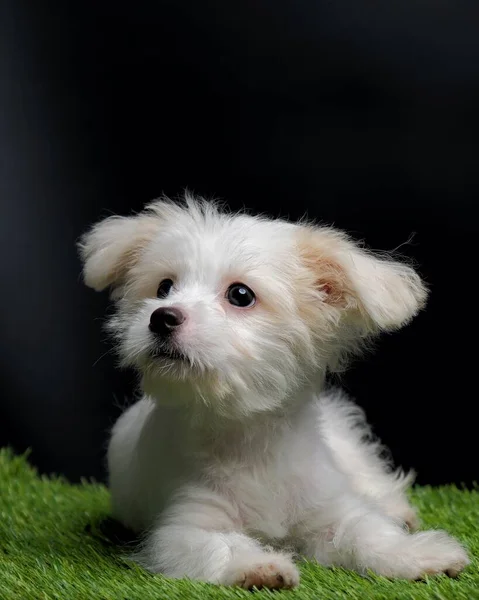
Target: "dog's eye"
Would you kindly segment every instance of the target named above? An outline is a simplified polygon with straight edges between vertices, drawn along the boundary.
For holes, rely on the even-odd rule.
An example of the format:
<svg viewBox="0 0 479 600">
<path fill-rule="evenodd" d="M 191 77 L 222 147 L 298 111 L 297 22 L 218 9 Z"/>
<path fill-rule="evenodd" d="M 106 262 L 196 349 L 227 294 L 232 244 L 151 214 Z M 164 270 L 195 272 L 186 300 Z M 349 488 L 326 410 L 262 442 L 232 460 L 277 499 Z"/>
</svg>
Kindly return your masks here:
<svg viewBox="0 0 479 600">
<path fill-rule="evenodd" d="M 245 285 L 241 283 L 233 283 L 228 289 L 226 293 L 226 297 L 230 303 L 234 306 L 242 308 L 250 307 L 254 305 L 256 300 L 255 295 L 252 290 Z"/>
<path fill-rule="evenodd" d="M 167 297 L 173 285 L 173 281 L 170 279 L 166 279 L 162 281 L 161 282 L 157 291 L 157 297 L 159 298 L 163 298 Z"/>
</svg>

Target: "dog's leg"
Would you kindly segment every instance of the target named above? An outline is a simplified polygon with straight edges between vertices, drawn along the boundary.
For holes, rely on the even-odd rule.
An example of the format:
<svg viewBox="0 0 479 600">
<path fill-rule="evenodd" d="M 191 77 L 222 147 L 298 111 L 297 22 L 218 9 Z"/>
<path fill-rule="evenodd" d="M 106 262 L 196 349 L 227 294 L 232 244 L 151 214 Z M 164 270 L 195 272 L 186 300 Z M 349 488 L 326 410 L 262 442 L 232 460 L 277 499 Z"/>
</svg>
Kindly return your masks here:
<svg viewBox="0 0 479 600">
<path fill-rule="evenodd" d="M 177 498 L 163 516 L 159 524 L 151 530 L 136 558 L 146 568 L 173 578 L 187 578 L 225 585 L 234 585 L 249 589 L 254 587 L 275 589 L 295 587 L 299 581 L 298 570 L 288 555 L 271 551 L 263 547 L 255 540 L 241 532 L 241 522 L 233 505 L 219 495 L 207 490 L 196 488 L 189 488 L 182 491 L 181 497 Z"/>
<path fill-rule="evenodd" d="M 380 506 L 385 513 L 394 519 L 405 523 L 411 531 L 419 527 L 419 520 L 405 493 L 412 482 L 413 474 L 406 474 L 400 469 L 395 470 L 384 456 L 387 451 L 374 436 L 361 408 L 348 399 L 341 390 L 331 390 L 321 395 L 319 402 L 320 419 L 319 421 L 321 434 L 331 451 L 338 468 L 347 475 L 352 486 L 358 493 L 368 497 Z"/>
<path fill-rule="evenodd" d="M 305 555 L 323 564 L 333 566 L 340 566 L 364 572 L 370 569 L 380 575 L 393 578 L 420 579 L 427 575 L 445 573 L 451 576 L 457 575 L 469 562 L 466 551 L 457 541 L 443 531 L 428 531 L 411 534 L 407 533 L 395 522 L 359 496 L 345 494 L 329 508 L 325 507 L 314 517 L 308 519 L 305 541 Z"/>
</svg>

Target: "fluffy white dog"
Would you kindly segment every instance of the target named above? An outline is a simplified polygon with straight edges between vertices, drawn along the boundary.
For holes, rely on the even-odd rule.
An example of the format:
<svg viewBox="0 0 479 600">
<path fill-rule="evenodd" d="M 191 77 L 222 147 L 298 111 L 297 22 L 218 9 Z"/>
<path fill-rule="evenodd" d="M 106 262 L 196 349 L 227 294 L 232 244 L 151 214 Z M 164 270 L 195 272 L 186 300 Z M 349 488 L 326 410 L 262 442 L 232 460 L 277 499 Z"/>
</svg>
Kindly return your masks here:
<svg viewBox="0 0 479 600">
<path fill-rule="evenodd" d="M 188 578 L 241 587 L 291 588 L 299 583 L 299 573 L 291 557 L 294 551 L 323 565 L 337 565 L 363 572 L 369 568 L 382 576 L 415 579 L 435 573 L 458 574 L 469 561 L 463 546 L 442 531 L 410 532 L 418 522 L 405 494 L 411 477 L 392 469 L 373 437 L 360 409 L 339 392 L 325 389 L 325 375 L 343 368 L 349 356 L 357 352 L 377 334 L 404 326 L 424 305 L 428 292 L 412 268 L 383 256 L 375 256 L 332 228 L 224 212 L 218 206 L 186 196 L 185 202 L 156 201 L 136 216 L 107 218 L 92 228 L 81 240 L 85 284 L 99 291 L 110 287 L 117 310 L 109 324 L 124 365 L 136 367 L 141 376 L 142 398 L 122 415 L 114 426 L 108 452 L 110 483 L 115 516 L 127 527 L 146 535 L 136 558 L 148 569 L 176 578 Z"/>
</svg>

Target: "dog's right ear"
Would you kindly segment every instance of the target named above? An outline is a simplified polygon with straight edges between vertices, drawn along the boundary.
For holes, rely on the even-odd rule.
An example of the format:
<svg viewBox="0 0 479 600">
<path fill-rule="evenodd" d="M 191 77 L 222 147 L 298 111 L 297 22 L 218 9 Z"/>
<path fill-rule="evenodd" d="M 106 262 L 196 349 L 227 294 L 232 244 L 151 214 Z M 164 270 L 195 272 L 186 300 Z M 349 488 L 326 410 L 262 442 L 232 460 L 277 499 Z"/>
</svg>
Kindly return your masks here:
<svg viewBox="0 0 479 600">
<path fill-rule="evenodd" d="M 83 235 L 78 244 L 79 251 L 83 262 L 83 276 L 85 284 L 97 291 L 102 291 L 109 287 L 114 289 L 122 285 L 128 272 L 135 264 L 139 255 L 157 232 L 159 223 L 157 218 L 147 214 L 141 214 L 137 216 L 127 217 L 112 216 L 93 226 L 90 231 Z"/>
</svg>

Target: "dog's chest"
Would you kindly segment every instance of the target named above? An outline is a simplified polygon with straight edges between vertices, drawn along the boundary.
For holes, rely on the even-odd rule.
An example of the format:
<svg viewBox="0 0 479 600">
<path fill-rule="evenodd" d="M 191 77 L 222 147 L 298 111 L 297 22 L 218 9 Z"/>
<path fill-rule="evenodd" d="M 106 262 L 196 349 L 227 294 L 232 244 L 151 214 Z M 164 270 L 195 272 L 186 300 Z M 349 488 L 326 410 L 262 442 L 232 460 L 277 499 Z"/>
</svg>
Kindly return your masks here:
<svg viewBox="0 0 479 600">
<path fill-rule="evenodd" d="M 161 439 L 162 451 L 156 454 L 163 467 L 162 488 L 168 480 L 205 484 L 231 501 L 238 513 L 242 528 L 257 537 L 273 541 L 286 538 L 303 511 L 307 488 L 313 472 L 308 436 L 304 436 L 302 431 L 291 427 L 260 427 L 255 431 L 246 432 L 239 430 L 215 432 L 205 435 L 204 431 L 181 430 L 177 423 L 167 423 L 163 421 L 163 435 L 154 438 L 157 445 Z"/>
<path fill-rule="evenodd" d="M 209 455 L 203 464 L 203 472 L 214 488 L 230 499 L 237 509 L 242 526 L 249 533 L 267 540 L 283 539 L 289 535 L 290 529 L 295 520 L 300 501 L 302 483 L 292 466 L 276 448 L 261 452 L 255 446 L 227 455 Z"/>
</svg>

